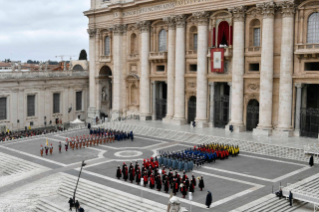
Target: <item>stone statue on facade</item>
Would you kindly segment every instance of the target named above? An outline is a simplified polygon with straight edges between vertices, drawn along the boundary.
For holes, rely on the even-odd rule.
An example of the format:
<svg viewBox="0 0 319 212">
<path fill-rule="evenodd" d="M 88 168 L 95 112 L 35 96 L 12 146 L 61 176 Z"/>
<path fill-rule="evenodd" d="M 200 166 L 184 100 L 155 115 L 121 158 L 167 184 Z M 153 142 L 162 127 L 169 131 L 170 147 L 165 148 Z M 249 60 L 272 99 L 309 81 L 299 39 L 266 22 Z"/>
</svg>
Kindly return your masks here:
<svg viewBox="0 0 319 212">
<path fill-rule="evenodd" d="M 21 63 L 20 60 L 17 64 L 18 72 L 21 72 L 22 66 L 21 68 Z"/>
<path fill-rule="evenodd" d="M 105 102 L 107 101 L 107 93 L 106 88 L 103 88 L 102 93 L 102 101 Z"/>
<path fill-rule="evenodd" d="M 177 197 L 173 196 L 173 197 L 169 199 L 167 210 L 167 212 L 182 212 L 182 208 L 181 208 L 179 199 Z"/>
<path fill-rule="evenodd" d="M 43 69 L 43 62 L 40 62 L 39 65 L 39 71 L 42 71 Z"/>
<path fill-rule="evenodd" d="M 72 70 L 73 69 L 73 65 L 71 60 L 70 59 L 69 66 L 69 70 Z"/>
<path fill-rule="evenodd" d="M 66 71 L 67 69 L 67 62 L 65 60 L 64 65 L 64 69 L 62 70 Z"/>
<path fill-rule="evenodd" d="M 45 66 L 45 71 L 49 71 L 48 70 L 49 61 L 46 61 Z"/>
<path fill-rule="evenodd" d="M 14 72 L 16 68 L 16 66 L 15 62 L 11 62 L 11 64 L 10 64 L 12 72 Z"/>
</svg>

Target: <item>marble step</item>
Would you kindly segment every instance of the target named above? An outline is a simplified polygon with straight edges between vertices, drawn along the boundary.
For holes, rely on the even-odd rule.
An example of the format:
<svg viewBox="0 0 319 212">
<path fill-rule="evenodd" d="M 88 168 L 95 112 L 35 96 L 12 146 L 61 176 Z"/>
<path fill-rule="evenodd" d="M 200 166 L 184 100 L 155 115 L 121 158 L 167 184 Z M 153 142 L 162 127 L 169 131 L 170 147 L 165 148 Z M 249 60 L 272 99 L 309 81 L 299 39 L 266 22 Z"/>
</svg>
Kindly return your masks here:
<svg viewBox="0 0 319 212">
<path fill-rule="evenodd" d="M 46 201 L 40 199 L 37 204 L 36 207 L 36 211 L 42 212 L 46 211 L 45 212 L 51 211 L 49 212 L 64 212 L 68 211 L 68 209 L 64 209 L 58 208 L 60 207 L 56 205 Z"/>
<path fill-rule="evenodd" d="M 78 187 L 88 192 L 92 195 L 99 195 L 103 194 L 104 196 L 108 197 L 107 201 L 114 201 L 114 204 L 117 204 L 118 201 L 123 201 L 118 204 L 123 207 L 123 202 L 130 204 L 128 208 L 132 208 L 132 204 L 134 205 L 133 208 L 136 206 L 136 210 L 143 208 L 155 211 L 162 211 L 162 207 L 159 209 L 153 207 L 155 206 L 150 204 L 144 203 L 140 204 L 141 199 L 139 197 L 137 198 L 131 198 L 126 195 L 125 196 L 118 193 L 111 192 L 106 189 L 101 189 L 100 187 L 89 185 L 86 183 L 80 183 Z M 68 179 L 65 179 L 65 183 L 71 184 L 70 185 L 73 189 L 76 182 L 72 180 Z"/>
</svg>

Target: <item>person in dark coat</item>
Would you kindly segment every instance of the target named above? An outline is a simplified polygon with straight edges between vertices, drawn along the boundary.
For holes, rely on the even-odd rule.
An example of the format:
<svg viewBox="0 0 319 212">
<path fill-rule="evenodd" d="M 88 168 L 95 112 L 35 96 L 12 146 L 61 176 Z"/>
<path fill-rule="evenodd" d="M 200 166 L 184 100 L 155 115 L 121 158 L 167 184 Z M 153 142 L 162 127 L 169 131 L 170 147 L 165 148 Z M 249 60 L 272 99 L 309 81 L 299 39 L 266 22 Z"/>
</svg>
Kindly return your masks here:
<svg viewBox="0 0 319 212">
<path fill-rule="evenodd" d="M 136 184 L 139 185 L 141 181 L 141 172 L 138 166 L 138 169 L 136 171 Z"/>
<path fill-rule="evenodd" d="M 289 193 L 289 198 L 290 206 L 292 206 L 293 195 L 291 191 Z"/>
<path fill-rule="evenodd" d="M 168 193 L 170 185 L 170 182 L 167 176 L 166 177 L 164 181 L 164 190 L 167 194 Z"/>
<path fill-rule="evenodd" d="M 70 209 L 68 210 L 72 211 L 72 207 L 74 207 L 74 202 L 72 198 L 70 198 L 68 202 L 70 207 Z"/>
<path fill-rule="evenodd" d="M 185 180 L 181 185 L 181 189 L 180 189 L 183 196 L 184 199 L 187 194 L 187 186 Z"/>
<path fill-rule="evenodd" d="M 124 179 L 126 182 L 128 178 L 128 169 L 125 165 L 125 169 L 123 173 Z"/>
<path fill-rule="evenodd" d="M 79 207 L 79 212 L 84 212 L 84 209 L 81 207 Z"/>
<path fill-rule="evenodd" d="M 80 205 L 77 199 L 74 206 L 75 206 L 75 211 L 78 212 L 78 209 Z"/>
<path fill-rule="evenodd" d="M 121 166 L 118 166 L 117 171 L 116 177 L 119 179 L 122 177 L 122 173 L 120 167 Z"/>
<path fill-rule="evenodd" d="M 314 164 L 313 155 L 311 155 L 309 162 L 310 167 L 312 167 Z"/>
<path fill-rule="evenodd" d="M 276 196 L 279 197 L 280 200 L 282 197 L 282 189 L 280 187 L 280 189 L 277 193 L 276 191 Z"/>
<path fill-rule="evenodd" d="M 162 185 L 162 183 L 160 175 L 157 175 L 156 178 L 156 185 L 157 191 L 161 191 Z"/>
<path fill-rule="evenodd" d="M 199 183 L 199 187 L 201 191 L 202 191 L 202 190 L 204 187 L 204 183 L 203 176 L 201 176 Z"/>
<path fill-rule="evenodd" d="M 206 208 L 209 208 L 211 204 L 213 199 L 212 200 L 212 195 L 209 190 L 207 193 L 205 205 L 208 207 Z"/>
<path fill-rule="evenodd" d="M 130 182 L 133 183 L 135 176 L 135 172 L 134 168 L 130 168 L 130 175 L 129 179 L 130 177 Z"/>
</svg>

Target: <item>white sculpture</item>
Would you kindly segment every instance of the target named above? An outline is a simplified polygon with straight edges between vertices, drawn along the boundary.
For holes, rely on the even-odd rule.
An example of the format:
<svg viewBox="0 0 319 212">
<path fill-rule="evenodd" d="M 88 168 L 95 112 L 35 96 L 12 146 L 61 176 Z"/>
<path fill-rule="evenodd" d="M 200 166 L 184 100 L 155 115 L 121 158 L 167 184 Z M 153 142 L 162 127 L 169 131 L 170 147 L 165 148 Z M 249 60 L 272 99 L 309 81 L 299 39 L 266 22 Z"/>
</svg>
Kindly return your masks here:
<svg viewBox="0 0 319 212">
<path fill-rule="evenodd" d="M 40 62 L 39 65 L 39 71 L 42 71 L 43 69 L 43 62 Z"/>
<path fill-rule="evenodd" d="M 71 60 L 69 64 L 69 70 L 72 70 L 73 69 L 73 65 Z"/>
<path fill-rule="evenodd" d="M 106 88 L 103 88 L 102 91 L 102 101 L 106 102 L 107 100 L 107 93 Z"/>
<path fill-rule="evenodd" d="M 45 64 L 45 71 L 48 71 L 48 68 L 49 62 L 48 60 Z"/>
<path fill-rule="evenodd" d="M 18 72 L 21 72 L 22 67 L 21 66 L 21 62 L 19 61 L 17 66 L 18 68 Z"/>
<path fill-rule="evenodd" d="M 11 62 L 11 68 L 12 72 L 14 72 L 16 68 L 15 62 Z"/>
<path fill-rule="evenodd" d="M 173 196 L 173 197 L 169 199 L 167 210 L 167 212 L 182 212 L 182 209 L 181 208 L 179 199 L 177 197 Z"/>
</svg>

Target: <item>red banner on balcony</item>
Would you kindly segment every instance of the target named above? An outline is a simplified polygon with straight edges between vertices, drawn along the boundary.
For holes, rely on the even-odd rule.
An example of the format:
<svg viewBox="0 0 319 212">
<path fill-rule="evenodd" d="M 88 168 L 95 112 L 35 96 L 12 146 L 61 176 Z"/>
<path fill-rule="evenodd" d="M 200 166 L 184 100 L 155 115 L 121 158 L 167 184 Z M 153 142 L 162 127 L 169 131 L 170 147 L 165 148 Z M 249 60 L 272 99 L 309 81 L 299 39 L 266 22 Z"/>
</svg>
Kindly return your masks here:
<svg viewBox="0 0 319 212">
<path fill-rule="evenodd" d="M 223 48 L 213 48 L 215 49 L 211 49 L 211 72 L 223 73 L 224 71 L 224 53 L 225 49 Z"/>
</svg>

